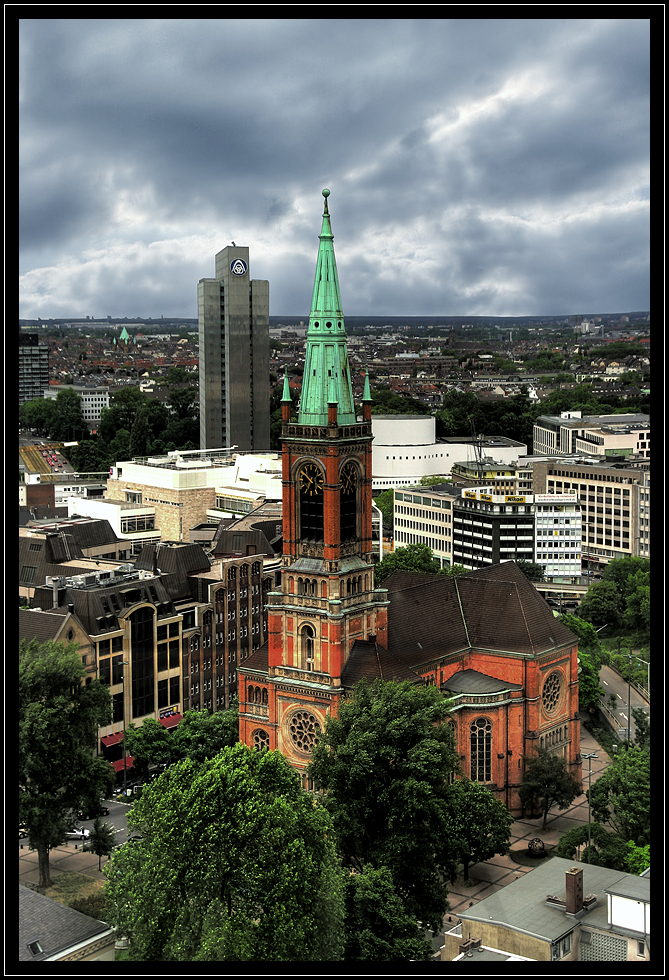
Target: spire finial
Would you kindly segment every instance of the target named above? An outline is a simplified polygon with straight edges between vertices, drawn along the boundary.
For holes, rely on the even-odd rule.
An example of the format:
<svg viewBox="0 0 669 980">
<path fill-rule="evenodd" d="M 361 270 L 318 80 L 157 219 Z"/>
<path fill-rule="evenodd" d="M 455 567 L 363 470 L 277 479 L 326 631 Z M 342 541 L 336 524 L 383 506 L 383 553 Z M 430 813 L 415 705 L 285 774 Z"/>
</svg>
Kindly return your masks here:
<svg viewBox="0 0 669 980">
<path fill-rule="evenodd" d="M 324 214 L 329 214 L 328 208 L 327 199 L 330 194 L 330 190 L 326 188 L 322 190 L 322 194 L 325 200 L 324 203 Z"/>
</svg>

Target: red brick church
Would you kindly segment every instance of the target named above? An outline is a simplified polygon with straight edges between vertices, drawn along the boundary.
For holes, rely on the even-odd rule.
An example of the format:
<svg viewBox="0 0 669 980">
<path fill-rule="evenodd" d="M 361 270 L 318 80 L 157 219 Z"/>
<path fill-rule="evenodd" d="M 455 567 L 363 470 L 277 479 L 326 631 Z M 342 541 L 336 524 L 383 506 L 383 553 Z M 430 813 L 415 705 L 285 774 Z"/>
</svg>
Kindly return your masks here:
<svg viewBox="0 0 669 980">
<path fill-rule="evenodd" d="M 280 587 L 268 595 L 269 641 L 239 665 L 240 739 L 248 745 L 282 750 L 308 785 L 306 773 L 312 746 L 341 699 L 362 677 L 436 684 L 452 701 L 452 715 L 463 773 L 485 784 L 517 815 L 521 810 L 518 792 L 525 761 L 540 745 L 564 756 L 577 779 L 581 779 L 576 638 L 556 620 L 548 606 L 512 561 L 456 577 L 397 573 L 375 590 L 372 557 L 371 396 L 366 378 L 361 420 L 355 415 L 344 325 L 327 200 L 330 191 L 322 191 L 325 199 L 297 422 L 291 420 L 291 396 L 286 378 L 283 396 L 283 555 Z"/>
</svg>

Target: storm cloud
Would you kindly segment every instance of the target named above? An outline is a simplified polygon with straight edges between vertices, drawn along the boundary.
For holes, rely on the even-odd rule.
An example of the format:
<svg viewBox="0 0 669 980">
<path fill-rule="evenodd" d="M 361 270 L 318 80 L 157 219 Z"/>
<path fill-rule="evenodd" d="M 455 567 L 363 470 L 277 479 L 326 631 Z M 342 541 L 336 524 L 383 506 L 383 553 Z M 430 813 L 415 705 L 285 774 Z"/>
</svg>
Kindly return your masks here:
<svg viewBox="0 0 669 980">
<path fill-rule="evenodd" d="M 321 189 L 327 186 L 345 315 L 518 315 L 630 311 L 649 309 L 649 22 L 645 20 L 267 20 L 29 20 L 20 21 L 20 316 L 196 316 L 197 280 L 214 275 L 214 254 L 233 240 L 250 248 L 251 276 L 270 280 L 270 313 L 308 316 L 322 204 Z"/>
</svg>

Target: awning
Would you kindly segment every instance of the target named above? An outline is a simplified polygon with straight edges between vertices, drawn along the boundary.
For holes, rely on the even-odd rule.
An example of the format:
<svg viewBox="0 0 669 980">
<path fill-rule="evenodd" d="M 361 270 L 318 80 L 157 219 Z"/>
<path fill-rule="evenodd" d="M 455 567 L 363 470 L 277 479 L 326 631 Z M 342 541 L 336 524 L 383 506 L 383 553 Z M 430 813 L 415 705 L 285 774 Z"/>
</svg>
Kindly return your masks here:
<svg viewBox="0 0 669 980">
<path fill-rule="evenodd" d="M 160 722 L 165 728 L 169 729 L 177 726 L 182 719 L 182 715 L 178 713 L 171 715 L 160 719 Z"/>
<path fill-rule="evenodd" d="M 119 732 L 108 736 L 102 737 L 101 740 L 102 744 L 107 748 L 117 744 L 123 740 L 123 732 Z"/>
<path fill-rule="evenodd" d="M 111 764 L 117 773 L 124 771 L 124 760 L 120 759 L 112 763 Z M 125 760 L 125 766 L 126 770 L 133 768 L 133 764 L 134 760 L 132 756 L 127 756 Z"/>
</svg>

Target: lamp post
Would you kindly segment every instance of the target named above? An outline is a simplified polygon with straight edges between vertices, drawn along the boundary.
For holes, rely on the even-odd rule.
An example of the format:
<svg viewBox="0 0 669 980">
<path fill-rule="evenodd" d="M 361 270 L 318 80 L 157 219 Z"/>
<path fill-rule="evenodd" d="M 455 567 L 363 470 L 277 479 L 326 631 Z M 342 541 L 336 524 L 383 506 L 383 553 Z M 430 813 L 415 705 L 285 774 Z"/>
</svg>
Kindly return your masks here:
<svg viewBox="0 0 669 980">
<path fill-rule="evenodd" d="M 589 767 L 588 775 L 589 777 L 588 804 L 588 852 L 591 844 L 591 802 L 590 798 L 591 784 L 591 761 L 593 758 L 597 759 L 598 757 L 596 753 L 581 753 L 582 758 L 588 759 Z"/>
<path fill-rule="evenodd" d="M 628 715 L 627 738 L 628 747 L 631 743 L 631 664 L 632 656 L 630 652 L 628 655 Z"/>
<path fill-rule="evenodd" d="M 125 685 L 125 667 L 129 665 L 127 661 L 122 661 L 123 669 L 122 673 L 123 695 L 123 772 L 124 776 L 123 779 L 124 783 L 123 794 L 125 800 L 127 789 L 127 774 L 126 751 L 126 708 Z"/>
</svg>

